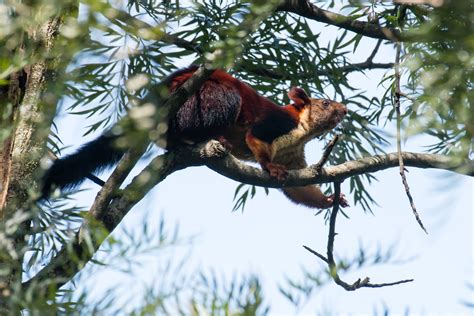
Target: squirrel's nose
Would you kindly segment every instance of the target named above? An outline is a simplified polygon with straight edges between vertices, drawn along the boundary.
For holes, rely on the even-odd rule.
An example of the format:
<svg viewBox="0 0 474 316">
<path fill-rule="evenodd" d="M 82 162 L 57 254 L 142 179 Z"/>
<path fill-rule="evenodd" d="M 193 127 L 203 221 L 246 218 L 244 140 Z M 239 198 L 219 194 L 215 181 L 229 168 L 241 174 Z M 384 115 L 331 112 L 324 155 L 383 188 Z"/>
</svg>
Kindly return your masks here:
<svg viewBox="0 0 474 316">
<path fill-rule="evenodd" d="M 348 110 L 346 106 L 345 105 L 341 106 L 343 107 L 342 111 L 345 116 L 348 112 Z"/>
</svg>

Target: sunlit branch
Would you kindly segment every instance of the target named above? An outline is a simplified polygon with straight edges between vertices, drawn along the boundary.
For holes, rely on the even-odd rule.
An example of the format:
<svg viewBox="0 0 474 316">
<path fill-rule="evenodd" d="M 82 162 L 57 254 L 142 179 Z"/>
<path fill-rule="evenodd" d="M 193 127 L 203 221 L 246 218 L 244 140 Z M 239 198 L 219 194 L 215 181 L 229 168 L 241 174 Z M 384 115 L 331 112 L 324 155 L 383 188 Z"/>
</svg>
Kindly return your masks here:
<svg viewBox="0 0 474 316">
<path fill-rule="evenodd" d="M 294 13 L 304 17 L 346 29 L 367 37 L 393 41 L 394 42 L 406 40 L 399 31 L 393 28 L 384 27 L 377 24 L 360 21 L 353 18 L 326 10 L 322 9 L 306 0 L 285 0 L 278 10 Z"/>
<path fill-rule="evenodd" d="M 341 164 L 323 168 L 319 174 L 317 171 L 317 165 L 312 165 L 304 169 L 291 171 L 289 173 L 288 179 L 283 183 L 271 177 L 267 173 L 260 169 L 248 165 L 242 162 L 231 155 L 226 155 L 220 159 L 210 158 L 203 161 L 204 164 L 213 170 L 229 178 L 240 182 L 259 186 L 275 188 L 310 185 L 315 184 L 328 183 L 336 181 L 341 182 L 350 177 L 367 173 L 371 173 L 394 167 L 398 167 L 398 153 L 390 153 L 388 154 L 378 155 L 367 157 L 345 162 Z M 403 152 L 402 155 L 406 166 L 421 168 L 431 168 L 447 170 L 471 176 L 474 176 L 474 163 L 471 159 L 461 163 L 453 163 L 449 157 L 436 154 L 430 154 Z M 199 146 L 188 153 L 189 157 L 194 156 L 200 153 Z"/>
</svg>

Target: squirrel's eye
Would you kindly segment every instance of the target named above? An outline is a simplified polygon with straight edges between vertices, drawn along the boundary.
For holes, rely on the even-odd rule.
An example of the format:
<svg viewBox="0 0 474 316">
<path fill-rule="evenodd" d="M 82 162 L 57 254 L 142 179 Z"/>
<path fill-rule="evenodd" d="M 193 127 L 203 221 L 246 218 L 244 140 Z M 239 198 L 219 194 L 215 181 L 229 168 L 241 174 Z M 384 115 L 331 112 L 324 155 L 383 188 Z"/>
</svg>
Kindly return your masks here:
<svg viewBox="0 0 474 316">
<path fill-rule="evenodd" d="M 330 102 L 329 100 L 323 100 L 323 102 L 322 103 L 325 108 L 327 108 L 329 106 Z"/>
</svg>

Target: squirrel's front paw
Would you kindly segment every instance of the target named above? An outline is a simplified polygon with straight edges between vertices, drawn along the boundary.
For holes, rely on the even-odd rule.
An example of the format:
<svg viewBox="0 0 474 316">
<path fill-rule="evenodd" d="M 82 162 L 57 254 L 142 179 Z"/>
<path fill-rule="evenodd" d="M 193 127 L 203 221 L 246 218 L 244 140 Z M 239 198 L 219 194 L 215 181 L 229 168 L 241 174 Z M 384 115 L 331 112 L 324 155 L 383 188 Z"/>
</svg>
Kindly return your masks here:
<svg viewBox="0 0 474 316">
<path fill-rule="evenodd" d="M 203 158 L 221 158 L 225 156 L 229 151 L 230 150 L 226 147 L 220 142 L 216 140 L 209 140 L 204 146 L 201 150 L 199 155 Z"/>
<path fill-rule="evenodd" d="M 339 205 L 344 208 L 349 206 L 349 203 L 345 197 L 345 195 L 341 193 L 339 197 Z M 330 202 L 331 207 L 334 203 L 334 200 L 335 196 L 333 193 L 332 195 L 327 198 Z"/>
<path fill-rule="evenodd" d="M 270 176 L 276 178 L 280 181 L 284 181 L 286 180 L 288 176 L 288 172 L 286 168 L 282 165 L 270 163 L 269 162 L 266 166 L 267 171 L 269 172 Z"/>
</svg>

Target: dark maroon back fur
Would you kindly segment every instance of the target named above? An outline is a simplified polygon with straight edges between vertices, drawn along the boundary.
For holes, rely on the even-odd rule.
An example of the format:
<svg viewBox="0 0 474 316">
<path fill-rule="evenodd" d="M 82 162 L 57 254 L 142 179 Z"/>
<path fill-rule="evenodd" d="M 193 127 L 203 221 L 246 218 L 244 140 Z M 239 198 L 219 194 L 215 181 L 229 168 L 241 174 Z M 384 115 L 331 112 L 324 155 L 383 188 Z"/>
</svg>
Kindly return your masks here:
<svg viewBox="0 0 474 316">
<path fill-rule="evenodd" d="M 171 146 L 180 140 L 185 140 L 197 142 L 202 141 L 217 136 L 237 120 L 241 104 L 241 98 L 239 93 L 236 88 L 230 87 L 210 79 L 203 84 L 198 92 L 189 98 L 178 111 L 176 115 L 170 122 L 169 142 Z"/>
</svg>

